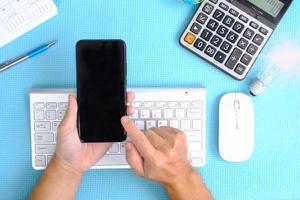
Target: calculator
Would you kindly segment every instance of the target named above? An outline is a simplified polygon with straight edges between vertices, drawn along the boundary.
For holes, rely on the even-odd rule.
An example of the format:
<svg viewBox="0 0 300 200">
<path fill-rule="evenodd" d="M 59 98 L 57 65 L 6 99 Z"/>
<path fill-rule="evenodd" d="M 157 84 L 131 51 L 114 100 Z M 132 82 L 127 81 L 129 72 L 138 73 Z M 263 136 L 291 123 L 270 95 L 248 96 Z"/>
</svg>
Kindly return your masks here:
<svg viewBox="0 0 300 200">
<path fill-rule="evenodd" d="M 253 65 L 258 56 L 283 16 L 291 4 L 293 0 L 204 0 L 198 9 L 180 38 L 180 44 L 189 50 L 207 61 L 231 76 L 238 80 L 243 80 Z"/>
</svg>

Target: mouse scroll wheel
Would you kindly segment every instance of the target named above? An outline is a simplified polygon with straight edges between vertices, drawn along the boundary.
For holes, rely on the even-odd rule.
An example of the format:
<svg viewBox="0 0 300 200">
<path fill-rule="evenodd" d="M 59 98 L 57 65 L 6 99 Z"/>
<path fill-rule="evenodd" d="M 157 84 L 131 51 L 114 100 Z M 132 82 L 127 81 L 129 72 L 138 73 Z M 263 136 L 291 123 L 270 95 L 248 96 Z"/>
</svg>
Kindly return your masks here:
<svg viewBox="0 0 300 200">
<path fill-rule="evenodd" d="M 238 101 L 234 101 L 233 105 L 234 103 L 233 107 L 234 106 L 235 111 L 236 110 L 239 110 L 240 108 L 240 102 Z"/>
</svg>

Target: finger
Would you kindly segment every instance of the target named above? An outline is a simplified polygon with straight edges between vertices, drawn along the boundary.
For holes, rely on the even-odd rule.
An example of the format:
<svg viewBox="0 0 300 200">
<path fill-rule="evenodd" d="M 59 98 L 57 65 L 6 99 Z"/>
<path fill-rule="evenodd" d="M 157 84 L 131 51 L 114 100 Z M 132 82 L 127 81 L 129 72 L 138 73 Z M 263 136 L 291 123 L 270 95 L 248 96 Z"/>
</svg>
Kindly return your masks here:
<svg viewBox="0 0 300 200">
<path fill-rule="evenodd" d="M 136 128 L 135 124 L 126 116 L 124 116 L 121 118 L 121 122 L 128 135 L 131 139 L 131 140 L 141 155 L 146 158 L 150 158 L 148 157 L 154 154 L 155 149 L 150 143 L 146 136 L 145 136 L 143 132 Z"/>
<path fill-rule="evenodd" d="M 162 137 L 155 133 L 154 129 L 149 129 L 145 134 L 148 139 L 150 142 L 156 149 L 165 151 L 166 149 L 167 151 L 168 145 L 168 144 Z"/>
<path fill-rule="evenodd" d="M 134 145 L 130 142 L 126 142 L 125 144 L 126 152 L 126 159 L 129 164 L 135 173 L 139 176 L 144 176 L 144 172 L 143 159 Z"/>
<path fill-rule="evenodd" d="M 128 91 L 127 94 L 127 101 L 128 103 L 132 103 L 132 101 L 133 101 L 135 97 L 135 93 L 131 91 Z"/>
<path fill-rule="evenodd" d="M 76 98 L 74 96 L 70 95 L 69 97 L 69 101 L 68 108 L 60 125 L 63 128 L 70 129 L 76 127 L 77 119 L 77 112 L 78 108 Z"/>
<path fill-rule="evenodd" d="M 127 113 L 127 115 L 133 115 L 135 111 L 135 109 L 133 107 L 129 106 L 128 106 L 126 111 Z"/>
</svg>

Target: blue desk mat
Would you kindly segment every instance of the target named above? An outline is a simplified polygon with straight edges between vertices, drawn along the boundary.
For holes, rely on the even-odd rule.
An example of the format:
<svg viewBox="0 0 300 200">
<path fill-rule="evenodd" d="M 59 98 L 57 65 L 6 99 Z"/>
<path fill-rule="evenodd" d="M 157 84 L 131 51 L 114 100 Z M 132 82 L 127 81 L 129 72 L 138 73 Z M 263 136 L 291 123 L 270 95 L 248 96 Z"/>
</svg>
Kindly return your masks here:
<svg viewBox="0 0 300 200">
<path fill-rule="evenodd" d="M 218 105 L 220 97 L 225 93 L 235 91 L 247 93 L 250 83 L 264 64 L 264 60 L 259 58 L 246 79 L 240 82 L 229 77 L 186 50 L 179 45 L 178 40 L 188 21 L 196 10 L 196 6 L 184 5 L 175 0 L 143 0 L 87 1 L 77 0 L 69 1 L 55 0 L 60 12 L 56 17 L 0 49 L 0 60 L 5 61 L 53 39 L 58 39 L 59 43 L 55 47 L 40 55 L 0 74 L 0 199 L 10 200 L 25 199 L 37 182 L 42 172 L 32 170 L 31 163 L 30 126 L 29 109 L 29 92 L 31 88 L 42 87 L 48 88 L 57 87 L 75 87 L 75 54 L 74 47 L 77 40 L 85 38 L 120 38 L 126 41 L 128 53 L 128 86 L 149 86 L 180 87 L 199 86 L 206 87 L 208 91 L 207 102 L 207 164 L 199 170 L 205 182 L 216 199 L 238 200 L 243 199 L 300 199 L 300 135 L 300 105 L 299 74 L 290 76 L 279 74 L 279 78 L 272 83 L 264 95 L 253 99 L 255 107 L 256 119 L 255 151 L 250 160 L 242 163 L 229 163 L 222 160 L 218 152 Z M 91 170 L 86 173 L 78 192 L 77 199 L 117 199 L 142 200 L 169 199 L 159 184 L 137 177 L 129 170 Z M 267 44 L 262 54 L 267 55 L 274 46 L 286 42 L 300 46 L 300 0 L 295 1 Z"/>
</svg>

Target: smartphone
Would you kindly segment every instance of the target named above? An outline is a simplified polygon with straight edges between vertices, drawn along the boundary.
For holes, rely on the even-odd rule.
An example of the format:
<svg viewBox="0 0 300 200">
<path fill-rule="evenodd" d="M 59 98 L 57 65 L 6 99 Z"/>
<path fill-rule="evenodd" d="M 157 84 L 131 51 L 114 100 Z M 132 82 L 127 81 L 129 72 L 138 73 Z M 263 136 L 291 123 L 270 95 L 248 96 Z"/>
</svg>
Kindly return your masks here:
<svg viewBox="0 0 300 200">
<path fill-rule="evenodd" d="M 120 40 L 79 40 L 76 45 L 77 86 L 78 115 L 77 122 L 79 137 L 82 142 L 123 142 L 126 138 L 126 133 L 121 124 L 120 120 L 126 113 L 126 45 L 124 41 Z"/>
</svg>

